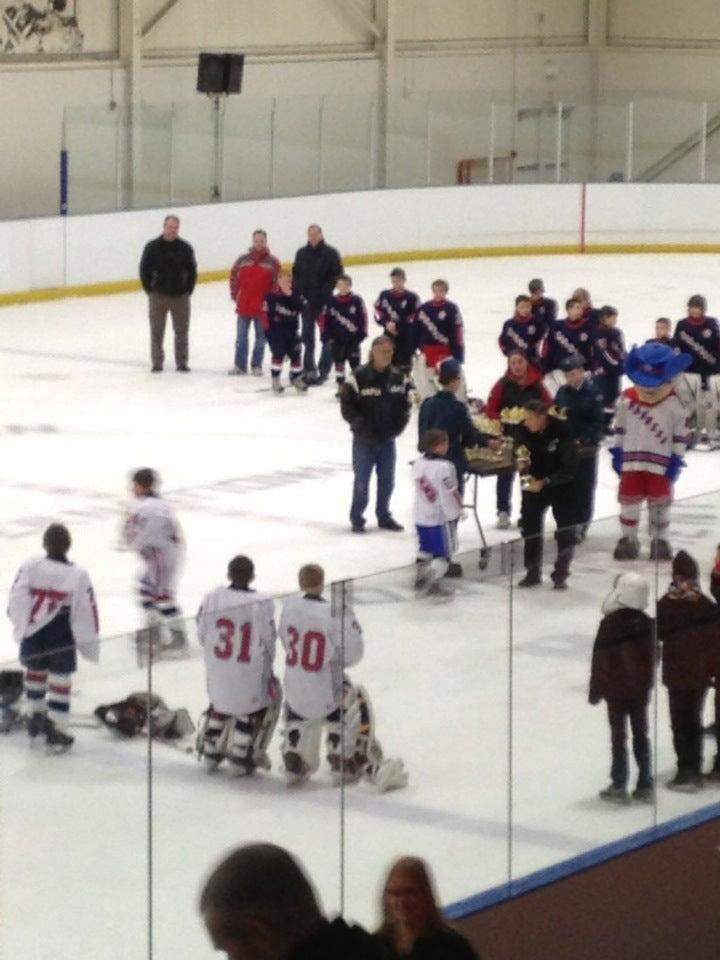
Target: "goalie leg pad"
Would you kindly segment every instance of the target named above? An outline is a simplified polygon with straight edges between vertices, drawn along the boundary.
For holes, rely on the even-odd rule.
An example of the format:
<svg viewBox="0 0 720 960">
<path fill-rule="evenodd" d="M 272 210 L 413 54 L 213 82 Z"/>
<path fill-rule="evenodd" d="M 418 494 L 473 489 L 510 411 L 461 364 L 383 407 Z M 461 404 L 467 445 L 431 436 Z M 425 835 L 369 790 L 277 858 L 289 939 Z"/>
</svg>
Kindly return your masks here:
<svg viewBox="0 0 720 960">
<path fill-rule="evenodd" d="M 437 384 L 430 370 L 428 369 L 425 356 L 421 352 L 415 356 L 413 361 L 412 374 L 412 379 L 420 402 L 438 392 Z"/>
<path fill-rule="evenodd" d="M 720 375 L 714 375 L 708 378 L 707 401 L 707 412 L 706 427 L 710 438 L 712 442 L 717 443 L 720 438 Z"/>
<path fill-rule="evenodd" d="M 320 763 L 320 745 L 323 720 L 306 720 L 287 708 L 285 722 L 285 728 L 283 732 L 282 755 L 285 770 L 289 777 L 296 781 L 305 779 L 318 770 Z"/>
<path fill-rule="evenodd" d="M 214 770 L 220 764 L 226 752 L 226 746 L 233 728 L 233 718 L 217 711 L 210 706 L 202 715 L 199 723 L 196 741 L 196 749 L 199 757 L 204 760 L 208 770 Z"/>
</svg>

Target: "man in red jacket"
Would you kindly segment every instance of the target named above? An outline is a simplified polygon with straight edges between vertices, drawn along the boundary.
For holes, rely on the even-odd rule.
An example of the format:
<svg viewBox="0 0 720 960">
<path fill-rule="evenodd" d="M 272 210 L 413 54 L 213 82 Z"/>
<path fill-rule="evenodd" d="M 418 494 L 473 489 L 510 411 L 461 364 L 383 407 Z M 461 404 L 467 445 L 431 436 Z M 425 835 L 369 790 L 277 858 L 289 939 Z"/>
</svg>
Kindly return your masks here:
<svg viewBox="0 0 720 960">
<path fill-rule="evenodd" d="M 255 333 L 255 340 L 251 361 L 252 375 L 261 376 L 265 339 L 261 318 L 264 298 L 275 286 L 281 266 L 280 261 L 271 254 L 267 246 L 267 234 L 263 229 L 253 231 L 251 248 L 236 260 L 230 272 L 230 295 L 236 305 L 237 327 L 234 367 L 228 371 L 230 375 L 241 375 L 247 373 L 249 329 L 252 323 Z"/>
</svg>

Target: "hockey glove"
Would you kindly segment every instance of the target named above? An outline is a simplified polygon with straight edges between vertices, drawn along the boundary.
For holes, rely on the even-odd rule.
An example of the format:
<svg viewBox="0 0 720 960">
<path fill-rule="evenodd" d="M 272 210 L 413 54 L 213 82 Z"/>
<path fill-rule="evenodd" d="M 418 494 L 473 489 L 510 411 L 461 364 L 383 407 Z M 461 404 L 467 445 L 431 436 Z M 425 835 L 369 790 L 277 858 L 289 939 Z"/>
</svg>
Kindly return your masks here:
<svg viewBox="0 0 720 960">
<path fill-rule="evenodd" d="M 619 475 L 621 475 L 623 462 L 623 449 L 619 447 L 609 448 L 612 458 L 612 469 Z"/>
<path fill-rule="evenodd" d="M 683 458 L 676 454 L 671 454 L 670 463 L 665 473 L 666 478 L 672 483 L 674 483 L 678 477 L 681 471 L 686 465 L 686 463 Z"/>
</svg>

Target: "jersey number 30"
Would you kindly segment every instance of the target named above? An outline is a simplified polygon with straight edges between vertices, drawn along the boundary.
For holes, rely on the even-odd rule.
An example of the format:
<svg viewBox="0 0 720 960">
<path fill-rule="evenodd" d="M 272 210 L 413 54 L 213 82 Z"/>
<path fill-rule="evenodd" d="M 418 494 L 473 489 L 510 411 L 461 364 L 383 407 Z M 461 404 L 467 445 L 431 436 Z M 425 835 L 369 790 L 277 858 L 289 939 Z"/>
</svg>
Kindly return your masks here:
<svg viewBox="0 0 720 960">
<path fill-rule="evenodd" d="M 324 662 L 326 639 L 323 633 L 316 631 L 306 631 L 301 638 L 297 629 L 290 625 L 287 629 L 289 641 L 287 651 L 286 664 L 290 667 L 296 666 L 299 660 L 301 668 L 309 672 L 318 672 L 322 669 Z M 301 650 L 298 654 L 298 645 L 301 645 Z"/>
<path fill-rule="evenodd" d="M 213 652 L 218 659 L 227 660 L 233 655 L 236 625 L 233 621 L 227 618 L 219 618 L 216 622 L 219 642 L 214 645 Z M 252 625 L 249 621 L 241 625 L 239 629 L 239 650 L 236 658 L 237 662 L 250 662 L 251 655 Z"/>
</svg>

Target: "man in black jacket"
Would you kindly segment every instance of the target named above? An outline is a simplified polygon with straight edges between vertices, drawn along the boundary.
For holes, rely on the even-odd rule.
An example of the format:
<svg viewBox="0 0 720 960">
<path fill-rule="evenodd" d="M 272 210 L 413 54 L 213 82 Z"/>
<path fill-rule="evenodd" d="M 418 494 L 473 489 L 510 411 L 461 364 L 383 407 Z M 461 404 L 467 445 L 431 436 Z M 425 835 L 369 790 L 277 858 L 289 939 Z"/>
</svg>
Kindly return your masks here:
<svg viewBox="0 0 720 960">
<path fill-rule="evenodd" d="M 200 899 L 199 908 L 214 948 L 225 952 L 229 960 L 351 960 L 383 960 L 385 950 L 360 926 L 350 926 L 340 917 L 329 923 L 321 913 L 315 892 L 300 866 L 287 851 L 275 845 L 259 843 L 239 847 L 217 866 L 204 885 Z"/>
<path fill-rule="evenodd" d="M 593 514 L 597 472 L 598 448 L 604 431 L 605 417 L 603 395 L 595 381 L 586 375 L 581 358 L 576 355 L 565 358 L 560 364 L 560 369 L 564 372 L 566 383 L 557 392 L 555 402 L 557 407 L 564 410 L 570 433 L 578 448 L 578 465 L 574 487 L 576 535 L 578 544 L 585 539 Z"/>
<path fill-rule="evenodd" d="M 395 439 L 405 428 L 409 420 L 410 408 L 404 376 L 400 370 L 391 366 L 394 347 L 392 340 L 384 335 L 373 340 L 370 361 L 356 369 L 343 386 L 341 394 L 341 414 L 350 425 L 353 435 L 352 459 L 354 476 L 353 494 L 350 517 L 353 532 L 362 533 L 366 530 L 364 514 L 369 498 L 369 484 L 373 466 L 377 475 L 377 490 L 376 513 L 379 528 L 400 532 L 403 528 L 390 514 L 390 498 L 393 491 L 396 455 Z"/>
<path fill-rule="evenodd" d="M 306 382 L 311 385 L 322 383 L 328 376 L 332 363 L 329 344 L 324 344 L 321 350 L 318 369 L 315 364 L 315 328 L 320 313 L 331 297 L 337 280 L 344 271 L 341 259 L 337 250 L 325 242 L 321 228 L 315 224 L 308 226 L 308 243 L 297 251 L 293 266 L 293 291 L 306 300 L 302 316 L 302 340 L 304 347 L 303 369 Z"/>
<path fill-rule="evenodd" d="M 551 577 L 556 590 L 565 590 L 575 542 L 574 521 L 574 496 L 573 483 L 577 467 L 577 451 L 565 421 L 554 415 L 550 415 L 548 406 L 543 400 L 533 399 L 524 404 L 525 418 L 515 437 L 514 447 L 518 470 L 521 476 L 522 498 L 520 525 L 524 542 L 524 563 L 527 575 L 519 582 L 518 587 L 534 587 L 542 582 L 541 572 L 543 547 L 542 531 L 545 511 L 550 507 L 556 522 L 557 560 Z"/>
<path fill-rule="evenodd" d="M 180 221 L 175 215 L 168 215 L 163 222 L 163 234 L 145 245 L 140 264 L 140 279 L 149 299 L 149 315 L 151 334 L 151 348 L 152 372 L 162 372 L 164 357 L 163 343 L 167 314 L 171 315 L 175 339 L 174 343 L 176 368 L 181 372 L 189 372 L 188 336 L 190 319 L 190 300 L 197 278 L 197 268 L 193 248 L 178 236 Z"/>
</svg>

